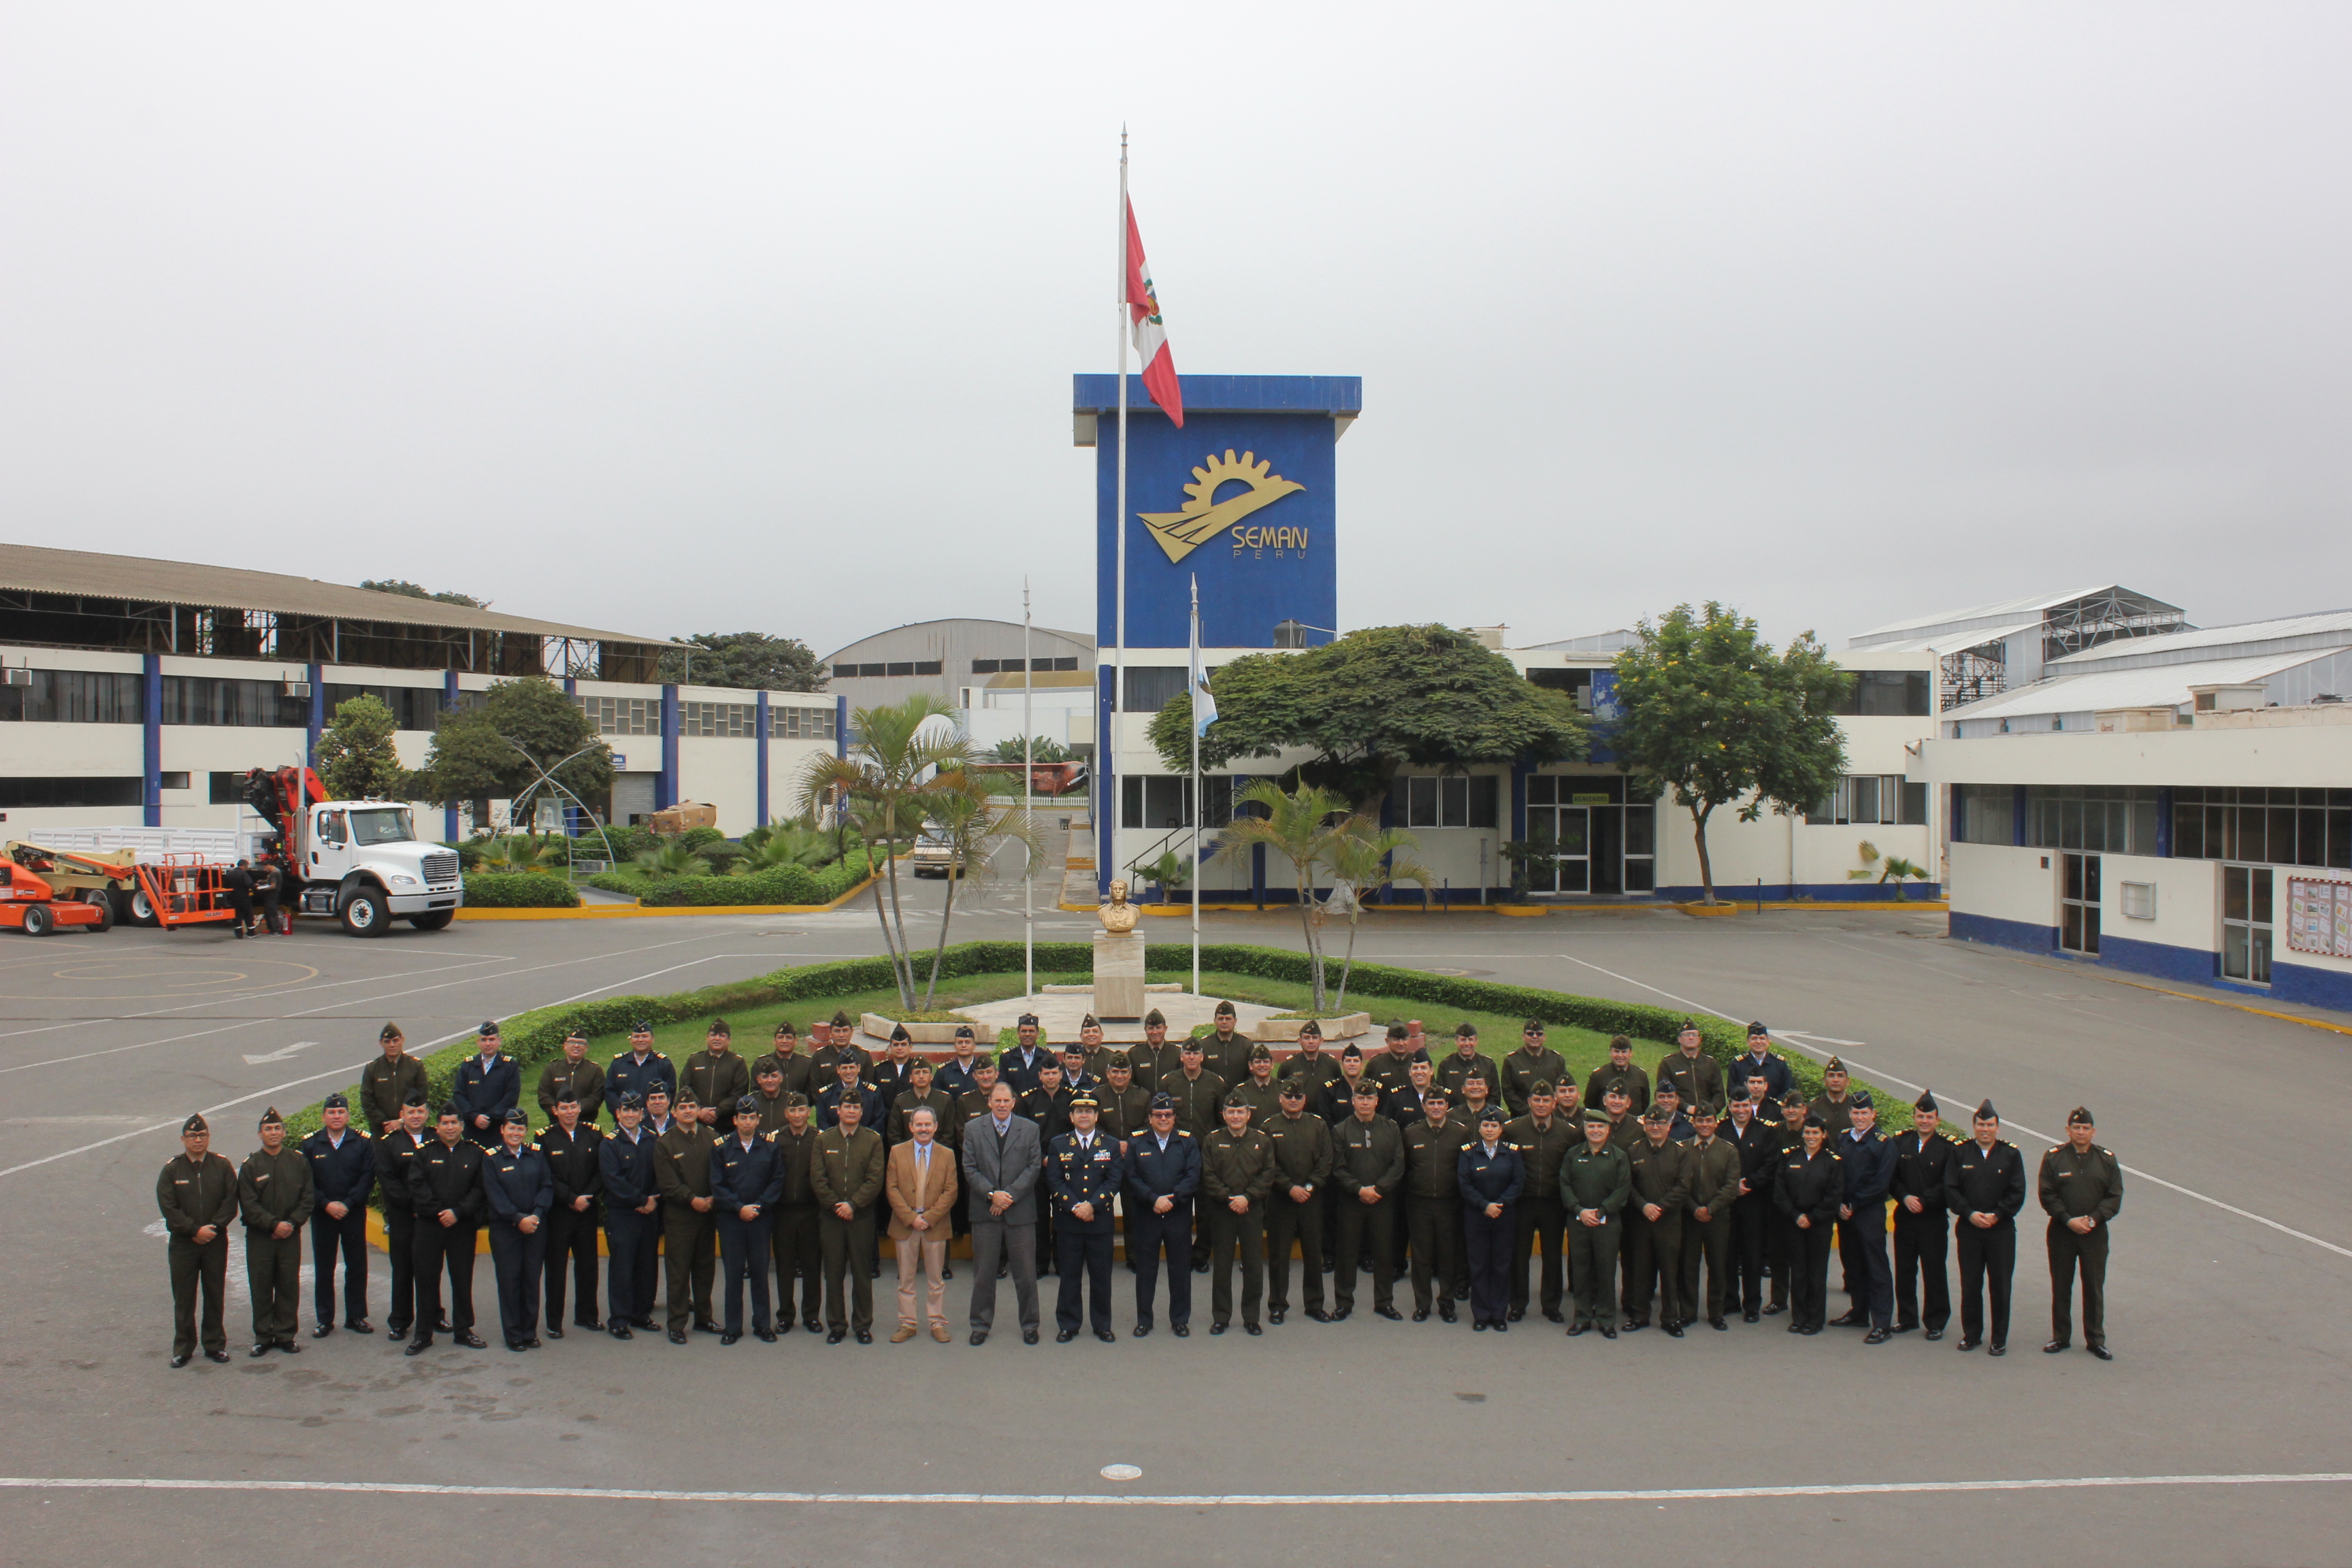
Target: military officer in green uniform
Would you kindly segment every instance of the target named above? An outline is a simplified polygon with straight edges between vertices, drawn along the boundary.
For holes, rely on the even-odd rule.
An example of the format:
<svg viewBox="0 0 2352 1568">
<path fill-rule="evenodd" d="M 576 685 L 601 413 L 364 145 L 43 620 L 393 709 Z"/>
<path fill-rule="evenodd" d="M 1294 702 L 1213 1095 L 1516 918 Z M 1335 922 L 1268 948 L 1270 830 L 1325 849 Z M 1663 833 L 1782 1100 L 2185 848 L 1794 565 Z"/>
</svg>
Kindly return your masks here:
<svg viewBox="0 0 2352 1568">
<path fill-rule="evenodd" d="M 1423 1093 L 1423 1118 L 1404 1129 L 1407 1225 L 1410 1248 L 1410 1279 L 1415 1300 L 1413 1321 L 1426 1321 L 1433 1304 L 1443 1321 L 1455 1321 L 1454 1282 L 1462 1249 L 1458 1158 L 1473 1135 L 1470 1129 L 1449 1114 L 1451 1108 L 1445 1090 L 1433 1083 Z"/>
<path fill-rule="evenodd" d="M 1143 1022 L 1145 1039 L 1141 1045 L 1130 1048 L 1129 1053 L 1135 1082 L 1143 1089 L 1155 1091 L 1160 1088 L 1163 1080 L 1181 1070 L 1181 1043 L 1167 1040 L 1167 1022 L 1161 1011 L 1154 1007 L 1146 1014 Z"/>
<path fill-rule="evenodd" d="M 1273 1053 L 1264 1042 L 1251 1045 L 1245 1059 L 1246 1072 L 1242 1080 L 1233 1086 L 1233 1092 L 1240 1095 L 1250 1107 L 1252 1125 L 1262 1129 L 1278 1111 L 1278 1097 L 1273 1075 Z"/>
<path fill-rule="evenodd" d="M 693 1095 L 699 1124 L 707 1130 L 718 1130 L 721 1107 L 730 1107 L 751 1089 L 751 1079 L 746 1063 L 731 1047 L 731 1027 L 724 1018 L 715 1018 L 707 1028 L 705 1048 L 689 1058 L 680 1069 L 680 1093 Z"/>
<path fill-rule="evenodd" d="M 1520 1047 L 1502 1058 L 1502 1096 L 1512 1118 L 1528 1116 L 1534 1084 L 1539 1081 L 1553 1086 L 1567 1084 L 1573 1088 L 1564 1058 L 1545 1045 L 1545 1026 L 1539 1019 L 1528 1018 L 1523 1025 Z M 1555 1095 L 1555 1114 L 1570 1115 L 1577 1125 L 1569 1128 L 1571 1136 L 1580 1135 L 1580 1115 L 1571 1115 L 1571 1109 L 1558 1107 Z M 1556 1197 L 1548 1183 L 1543 1191 L 1548 1202 Z"/>
<path fill-rule="evenodd" d="M 174 1336 L 170 1365 L 175 1369 L 185 1366 L 200 1344 L 207 1361 L 227 1363 L 224 1311 L 228 1226 L 239 1216 L 238 1173 L 225 1157 L 209 1152 L 209 1125 L 199 1112 L 189 1117 L 182 1127 L 183 1153 L 169 1161 L 159 1174 L 155 1198 L 167 1231 L 169 1268 L 174 1303 Z M 201 1333 L 196 1311 L 200 1289 L 203 1300 Z"/>
<path fill-rule="evenodd" d="M 1583 1142 L 1581 1114 L 1561 1115 L 1551 1079 L 1538 1078 L 1527 1084 L 1526 1112 L 1507 1123 L 1504 1133 L 1525 1166 L 1525 1192 L 1517 1204 L 1508 1286 L 1508 1321 L 1522 1321 L 1529 1302 L 1528 1268 L 1538 1248 L 1541 1254 L 1539 1306 L 1547 1321 L 1563 1322 L 1565 1262 L 1562 1241 L 1568 1216 L 1559 1196 L 1559 1168 L 1566 1155 Z M 1540 1026 L 1535 1038 L 1540 1047 Z"/>
<path fill-rule="evenodd" d="M 1654 1285 L 1659 1296 L 1659 1324 L 1670 1336 L 1681 1338 L 1685 1308 L 1681 1292 L 1680 1248 L 1683 1211 L 1688 1188 L 1688 1164 L 1685 1147 L 1671 1141 L 1671 1114 L 1664 1106 L 1654 1103 L 1643 1116 L 1643 1140 L 1629 1152 L 1633 1190 L 1628 1205 L 1631 1273 L 1625 1284 L 1626 1328 L 1638 1331 L 1649 1324 Z"/>
<path fill-rule="evenodd" d="M 1158 1091 L 1169 1094 L 1176 1100 L 1177 1127 L 1202 1140 L 1220 1124 L 1219 1108 L 1229 1088 L 1225 1079 L 1206 1068 L 1201 1040 L 1189 1037 L 1180 1043 L 1179 1070 L 1158 1083 Z"/>
<path fill-rule="evenodd" d="M 1583 1094 L 1588 1106 L 1604 1106 L 1607 1092 L 1613 1084 L 1623 1089 L 1627 1101 L 1627 1113 L 1637 1121 L 1650 1102 L 1649 1077 L 1632 1061 L 1632 1041 L 1621 1034 L 1612 1037 L 1608 1044 L 1608 1059 L 1589 1076 Z"/>
<path fill-rule="evenodd" d="M 689 1321 L 696 1331 L 716 1333 L 720 1331 L 713 1316 L 717 1228 L 709 1177 L 710 1156 L 719 1140 L 700 1121 L 698 1103 L 689 1091 L 680 1089 L 667 1126 L 657 1135 L 654 1173 L 660 1196 L 667 1338 L 674 1344 L 686 1344 Z"/>
<path fill-rule="evenodd" d="M 257 1127 L 262 1146 L 248 1156 L 238 1170 L 239 1206 L 246 1230 L 247 1268 L 254 1329 L 250 1355 L 257 1359 L 275 1348 L 288 1354 L 300 1353 L 295 1336 L 299 1313 L 299 1276 L 302 1248 L 301 1230 L 310 1218 L 315 1196 L 309 1161 L 299 1149 L 287 1144 L 283 1120 L 273 1106 L 266 1110 Z"/>
<path fill-rule="evenodd" d="M 1106 1084 L 1096 1092 L 1100 1110 L 1098 1127 L 1123 1146 L 1130 1139 L 1142 1134 L 1147 1129 L 1150 1091 L 1133 1081 L 1133 1066 L 1128 1057 L 1114 1050 L 1105 1052 Z"/>
<path fill-rule="evenodd" d="M 373 1135 L 381 1136 L 399 1126 L 401 1110 L 411 1093 L 426 1094 L 429 1087 L 425 1065 L 405 1053 L 404 1034 L 397 1025 L 387 1021 L 378 1033 L 382 1054 L 362 1069 L 360 1103 L 364 1120 Z"/>
<path fill-rule="evenodd" d="M 1235 1008 L 1231 1001 L 1220 1001 L 1214 1012 L 1212 1033 L 1202 1039 L 1203 1060 L 1206 1070 L 1216 1075 L 1227 1085 L 1237 1085 L 1246 1077 L 1250 1047 L 1256 1043 L 1238 1032 Z"/>
<path fill-rule="evenodd" d="M 2071 1342 L 2071 1310 L 2074 1277 L 2079 1264 L 2082 1282 L 2084 1342 L 2092 1356 L 2110 1362 L 2104 1322 L 2104 1284 L 2108 1255 L 2108 1227 L 2121 1205 L 2123 1186 L 2119 1163 L 2110 1151 L 2095 1143 L 2095 1128 L 2088 1110 L 2078 1105 L 2067 1117 L 2067 1142 L 2044 1153 L 2038 1178 L 2038 1197 L 2049 1218 L 2046 1240 L 2053 1290 L 2053 1338 L 2042 1347 L 2047 1354 L 2063 1352 Z"/>
<path fill-rule="evenodd" d="M 813 1063 L 808 1057 L 799 1052 L 797 1030 L 789 1019 L 776 1025 L 769 1051 L 751 1064 L 755 1080 L 768 1068 L 772 1068 L 782 1081 L 777 1095 L 794 1093 L 809 1096 Z"/>
<path fill-rule="evenodd" d="M 1302 1022 L 1298 1037 L 1298 1052 L 1279 1065 L 1279 1076 L 1286 1079 L 1296 1079 L 1307 1085 L 1306 1102 L 1309 1114 L 1319 1114 L 1324 1088 L 1340 1077 L 1339 1059 L 1325 1051 L 1320 1024 L 1314 1019 Z"/>
<path fill-rule="evenodd" d="M 536 1100 L 546 1117 L 552 1121 L 556 1105 L 569 1095 L 593 1121 L 593 1109 L 603 1103 L 604 1069 L 587 1057 L 588 1037 L 576 1023 L 569 1026 L 559 1055 L 544 1065 L 536 1085 Z"/>
<path fill-rule="evenodd" d="M 1290 1255 L 1296 1243 L 1303 1268 L 1302 1296 L 1305 1315 L 1313 1321 L 1327 1321 L 1322 1284 L 1324 1188 L 1331 1171 L 1330 1128 L 1318 1117 L 1305 1113 L 1308 1084 L 1302 1077 L 1280 1080 L 1276 1110 L 1259 1126 L 1274 1147 L 1276 1173 L 1268 1204 L 1269 1321 L 1279 1326 L 1288 1310 Z"/>
<path fill-rule="evenodd" d="M 1720 1065 L 1704 1051 L 1701 1035 L 1695 1019 L 1685 1018 L 1677 1030 L 1676 1048 L 1662 1058 L 1655 1071 L 1655 1082 L 1661 1088 L 1671 1082 L 1677 1088 L 1685 1113 L 1703 1104 L 1722 1105 L 1727 1098 L 1725 1078 Z"/>
<path fill-rule="evenodd" d="M 1588 1107 L 1583 1121 L 1584 1143 L 1562 1156 L 1557 1179 L 1560 1201 L 1568 1212 L 1569 1275 L 1574 1300 L 1574 1317 L 1566 1332 L 1571 1338 L 1595 1328 L 1607 1339 L 1617 1338 L 1614 1281 L 1620 1248 L 1620 1216 L 1631 1193 L 1630 1163 L 1623 1149 L 1612 1140 L 1612 1124 L 1606 1111 Z"/>
<path fill-rule="evenodd" d="M 1434 1066 L 1433 1080 L 1447 1090 L 1450 1103 L 1458 1109 L 1465 1102 L 1465 1082 L 1473 1076 L 1483 1078 L 1488 1085 L 1489 1098 L 1499 1098 L 1502 1081 L 1501 1072 L 1493 1060 L 1481 1053 L 1475 1026 L 1465 1021 L 1456 1026 L 1454 1052 Z"/>
<path fill-rule="evenodd" d="M 1233 1314 L 1233 1273 L 1237 1256 L 1243 1280 L 1241 1309 L 1244 1331 L 1255 1337 L 1263 1331 L 1259 1321 L 1265 1275 L 1265 1214 L 1276 1174 L 1274 1147 L 1265 1133 L 1251 1126 L 1248 1101 L 1235 1090 L 1222 1107 L 1223 1124 L 1203 1140 L 1201 1198 L 1210 1218 L 1212 1272 L 1212 1335 L 1224 1333 Z"/>
<path fill-rule="evenodd" d="M 1351 1313 L 1360 1258 L 1369 1253 L 1373 1272 L 1375 1314 L 1393 1321 L 1402 1316 L 1393 1307 L 1394 1229 L 1385 1211 L 1393 1205 L 1405 1174 L 1402 1139 L 1392 1118 L 1381 1113 L 1382 1092 L 1377 1081 L 1360 1074 L 1353 1081 L 1349 1116 L 1332 1126 L 1336 1231 L 1333 1250 L 1335 1321 L 1346 1319 Z"/>
</svg>

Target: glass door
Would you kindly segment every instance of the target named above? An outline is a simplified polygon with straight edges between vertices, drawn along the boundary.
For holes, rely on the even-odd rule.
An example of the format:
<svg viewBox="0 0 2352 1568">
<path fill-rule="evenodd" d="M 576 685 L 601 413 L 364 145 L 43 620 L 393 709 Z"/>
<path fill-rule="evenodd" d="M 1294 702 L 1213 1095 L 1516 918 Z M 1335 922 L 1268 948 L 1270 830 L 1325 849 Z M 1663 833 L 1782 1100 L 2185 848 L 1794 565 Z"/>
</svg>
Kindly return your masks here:
<svg viewBox="0 0 2352 1568">
<path fill-rule="evenodd" d="M 2060 920 L 2060 949 L 2095 957 L 2100 950 L 2101 855 L 2067 852 L 2061 855 Z"/>
<path fill-rule="evenodd" d="M 2223 907 L 2221 971 L 2223 977 L 2261 984 L 2269 984 L 2273 940 L 2273 872 L 2270 867 L 2224 865 L 2221 869 Z"/>
</svg>

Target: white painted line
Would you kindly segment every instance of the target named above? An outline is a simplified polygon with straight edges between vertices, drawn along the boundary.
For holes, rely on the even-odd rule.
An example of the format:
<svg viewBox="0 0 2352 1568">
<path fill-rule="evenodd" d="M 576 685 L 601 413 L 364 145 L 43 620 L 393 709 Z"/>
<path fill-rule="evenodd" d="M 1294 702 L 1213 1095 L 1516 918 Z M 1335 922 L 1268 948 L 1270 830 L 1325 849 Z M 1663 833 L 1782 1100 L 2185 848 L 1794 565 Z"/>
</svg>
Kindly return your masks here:
<svg viewBox="0 0 2352 1568">
<path fill-rule="evenodd" d="M 1359 1493 L 1138 1495 L 964 1492 L 914 1493 L 745 1491 L 439 1484 L 378 1481 L 0 1477 L 4 1489 L 181 1491 L 240 1493 L 305 1492 L 488 1499 L 873 1506 L 906 1505 L 1155 1508 L 1246 1507 L 1477 1506 L 1514 1503 L 1664 1502 L 2045 1491 L 2104 1489 L 2271 1486 L 2352 1481 L 2352 1471 L 2063 1478 L 1677 1489 Z"/>
<path fill-rule="evenodd" d="M 242 1059 L 248 1065 L 259 1065 L 289 1060 L 299 1053 L 320 1043 L 316 1041 L 299 1041 L 274 1052 L 245 1055 Z"/>
</svg>

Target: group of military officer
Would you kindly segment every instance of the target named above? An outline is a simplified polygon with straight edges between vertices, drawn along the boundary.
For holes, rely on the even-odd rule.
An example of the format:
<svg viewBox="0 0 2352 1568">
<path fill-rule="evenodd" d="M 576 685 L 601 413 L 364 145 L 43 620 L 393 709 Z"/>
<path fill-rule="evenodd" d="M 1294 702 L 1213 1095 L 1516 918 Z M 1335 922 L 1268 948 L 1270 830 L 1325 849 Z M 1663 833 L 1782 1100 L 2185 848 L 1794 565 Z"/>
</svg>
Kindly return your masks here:
<svg viewBox="0 0 2352 1568">
<path fill-rule="evenodd" d="M 1000 1060 L 981 1052 L 969 1026 L 939 1065 L 915 1053 L 902 1026 L 879 1056 L 860 1047 L 845 1014 L 813 1026 L 806 1051 L 789 1022 L 748 1065 L 721 1019 L 686 1062 L 670 1062 L 639 1020 L 623 1053 L 599 1067 L 576 1029 L 536 1079 L 544 1122 L 533 1137 L 516 1066 L 488 1021 L 437 1108 L 395 1025 L 362 1078 L 358 1124 L 344 1096 L 329 1097 L 320 1131 L 292 1147 L 274 1110 L 241 1168 L 213 1153 L 201 1115 L 158 1180 L 177 1313 L 172 1363 L 227 1359 L 221 1303 L 229 1226 L 244 1225 L 256 1356 L 298 1353 L 299 1233 L 309 1226 L 315 1270 L 312 1336 L 369 1331 L 365 1212 L 380 1197 L 392 1275 L 388 1330 L 418 1355 L 442 1332 L 478 1348 L 472 1289 L 477 1236 L 488 1227 L 505 1344 L 527 1352 L 572 1325 L 626 1337 L 652 1329 L 657 1282 L 672 1343 L 696 1330 L 739 1341 L 747 1290 L 759 1339 L 803 1327 L 870 1342 L 878 1223 L 900 1244 L 899 1342 L 919 1332 L 912 1270 L 929 1270 L 931 1333 L 947 1339 L 938 1286 L 950 1272 L 936 1224 L 976 1240 L 971 1342 L 986 1339 L 999 1277 L 1013 1278 L 1025 1341 L 1038 1338 L 1034 1274 L 1059 1273 L 1058 1338 L 1111 1337 L 1111 1238 L 1123 1216 L 1139 1338 L 1153 1330 L 1163 1259 L 1170 1331 L 1189 1333 L 1192 1273 L 1211 1272 L 1211 1332 L 1240 1323 L 1253 1336 L 1290 1311 L 1293 1254 L 1305 1317 L 1346 1320 L 1368 1268 L 1373 1313 L 1395 1321 L 1399 1272 L 1410 1280 L 1414 1321 L 1453 1321 L 1465 1298 L 1475 1330 L 1506 1331 L 1533 1307 L 1570 1334 L 1711 1326 L 1786 1313 L 1792 1334 L 1853 1325 L 1870 1345 L 1912 1331 L 1940 1340 L 1952 1313 L 1947 1255 L 1958 1258 L 1962 1349 L 2005 1353 L 2024 1165 L 1989 1101 L 1977 1107 L 1966 1141 L 1945 1135 L 1932 1094 L 1919 1097 L 1912 1130 L 1890 1140 L 1835 1057 L 1809 1100 L 1759 1023 L 1728 1067 L 1706 1053 L 1690 1021 L 1654 1073 L 1637 1068 L 1622 1036 L 1580 1088 L 1530 1019 L 1515 1051 L 1490 1058 L 1467 1023 L 1434 1058 L 1412 1026 L 1391 1024 L 1382 1047 L 1328 1052 L 1312 1020 L 1287 1058 L 1242 1036 L 1223 1004 L 1209 1034 L 1171 1040 L 1155 1011 L 1139 1046 L 1111 1047 L 1092 1017 L 1058 1050 L 1025 1016 Z M 2053 1286 L 2053 1353 L 2068 1348 L 2079 1272 L 2084 1346 L 2104 1361 L 2106 1231 L 2121 1203 L 2120 1169 L 2081 1107 L 2039 1172 Z M 1826 1318 L 1827 1262 L 1838 1250 L 1849 1310 Z M 610 1255 L 599 1315 L 599 1235 Z M 713 1296 L 724 1263 L 724 1323 Z"/>
</svg>

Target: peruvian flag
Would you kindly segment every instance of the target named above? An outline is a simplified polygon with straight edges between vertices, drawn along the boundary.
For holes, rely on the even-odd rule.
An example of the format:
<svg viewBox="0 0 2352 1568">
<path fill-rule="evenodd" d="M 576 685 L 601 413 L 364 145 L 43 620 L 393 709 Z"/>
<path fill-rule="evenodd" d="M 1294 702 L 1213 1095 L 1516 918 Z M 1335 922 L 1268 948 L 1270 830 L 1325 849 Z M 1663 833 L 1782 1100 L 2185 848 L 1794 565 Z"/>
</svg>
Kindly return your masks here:
<svg viewBox="0 0 2352 1568">
<path fill-rule="evenodd" d="M 1142 379 L 1150 397 L 1180 429 L 1184 423 L 1181 387 L 1167 342 L 1163 321 L 1130 200 L 1127 205 L 1126 227 L 1127 294 L 1133 343 L 1143 367 Z"/>
</svg>

